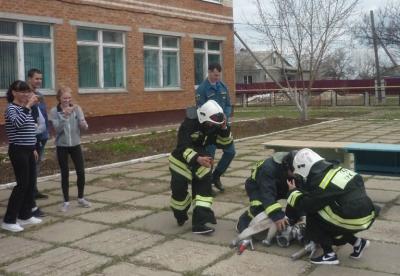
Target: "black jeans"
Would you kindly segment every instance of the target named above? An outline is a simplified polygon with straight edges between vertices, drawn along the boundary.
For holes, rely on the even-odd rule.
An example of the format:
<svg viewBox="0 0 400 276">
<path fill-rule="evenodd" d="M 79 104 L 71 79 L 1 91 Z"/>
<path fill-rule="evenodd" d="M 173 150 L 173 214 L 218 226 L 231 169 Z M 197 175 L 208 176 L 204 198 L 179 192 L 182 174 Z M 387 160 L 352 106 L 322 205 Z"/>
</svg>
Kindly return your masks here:
<svg viewBox="0 0 400 276">
<path fill-rule="evenodd" d="M 61 172 L 61 184 L 65 203 L 69 201 L 69 174 L 68 155 L 70 155 L 75 167 L 77 178 L 78 198 L 83 198 L 84 194 L 85 176 L 84 167 L 84 163 L 82 151 L 80 145 L 70 147 L 63 147 L 57 146 L 57 156 L 59 165 Z"/>
<path fill-rule="evenodd" d="M 36 206 L 33 197 L 33 191 L 36 178 L 36 164 L 33 152 L 35 147 L 14 145 L 10 144 L 8 152 L 14 171 L 17 185 L 14 187 L 9 199 L 6 213 L 3 219 L 5 223 L 16 223 L 17 217 L 21 219 L 28 219 L 32 217 L 32 207 Z"/>
</svg>

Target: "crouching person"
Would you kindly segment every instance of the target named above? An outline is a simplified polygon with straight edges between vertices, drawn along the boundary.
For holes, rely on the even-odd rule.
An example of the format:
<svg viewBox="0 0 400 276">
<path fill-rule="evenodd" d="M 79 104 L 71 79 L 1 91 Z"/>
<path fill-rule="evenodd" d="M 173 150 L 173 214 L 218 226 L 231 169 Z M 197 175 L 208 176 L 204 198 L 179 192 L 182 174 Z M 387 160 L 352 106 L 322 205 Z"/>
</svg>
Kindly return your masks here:
<svg viewBox="0 0 400 276">
<path fill-rule="evenodd" d="M 220 148 L 224 148 L 231 145 L 233 140 L 222 109 L 214 100 L 210 100 L 196 110 L 194 107 L 187 110 L 187 116 L 179 128 L 178 135 L 177 147 L 171 154 L 169 158 L 169 163 L 171 175 L 171 184 L 172 196 L 170 205 L 179 226 L 183 225 L 188 218 L 187 213 L 193 200 L 192 232 L 196 234 L 205 234 L 213 232 L 215 229 L 206 225 L 207 223 L 216 224 L 214 213 L 211 208 L 213 200 L 212 193 L 212 173 L 213 159 L 207 154 L 206 145 L 215 144 Z M 188 191 L 188 185 L 190 182 L 192 186 L 192 196 Z"/>
<path fill-rule="evenodd" d="M 293 225 L 299 220 L 302 215 L 289 205 L 284 212 L 281 205 L 278 201 L 280 199 L 286 199 L 288 192 L 287 180 L 293 178 L 293 169 L 292 164 L 295 151 L 291 152 L 278 152 L 268 159 L 257 162 L 252 169 L 250 177 L 246 180 L 245 185 L 246 192 L 249 198 L 250 204 L 249 208 L 240 216 L 235 229 L 240 233 L 248 227 L 252 219 L 260 213 L 264 211 L 275 224 L 278 231 L 283 231 L 289 224 Z"/>
<path fill-rule="evenodd" d="M 309 149 L 302 149 L 295 156 L 293 161 L 294 173 L 300 175 L 303 181 L 300 184 L 293 181 L 288 181 L 288 187 L 289 191 L 288 204 L 295 208 L 306 212 L 307 216 L 306 238 L 320 245 L 323 250 L 323 255 L 315 258 L 311 258 L 311 262 L 315 264 L 340 264 L 336 254 L 331 247 L 334 245 L 343 245 L 349 242 L 353 247 L 353 252 L 349 257 L 357 259 L 361 257 L 364 251 L 369 245 L 369 240 L 358 238 L 353 234 L 367 229 L 372 225 L 379 212 L 379 207 L 374 205 L 371 199 L 367 196 L 362 177 L 358 174 L 345 168 L 337 167 L 330 163 L 325 161 L 321 156 Z"/>
</svg>

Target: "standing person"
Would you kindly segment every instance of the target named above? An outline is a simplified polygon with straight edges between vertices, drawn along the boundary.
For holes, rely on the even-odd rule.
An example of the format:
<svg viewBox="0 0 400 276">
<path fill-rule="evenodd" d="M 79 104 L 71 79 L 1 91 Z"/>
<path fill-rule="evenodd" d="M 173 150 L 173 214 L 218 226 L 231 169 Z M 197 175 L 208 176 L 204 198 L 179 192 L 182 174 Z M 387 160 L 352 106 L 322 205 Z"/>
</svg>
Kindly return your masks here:
<svg viewBox="0 0 400 276">
<path fill-rule="evenodd" d="M 196 91 L 196 105 L 199 107 L 209 100 L 214 100 L 222 107 L 227 124 L 230 125 L 230 121 L 232 110 L 228 88 L 221 80 L 221 73 L 222 69 L 221 65 L 217 63 L 209 64 L 208 71 L 208 76 L 198 87 Z M 233 141 L 229 146 L 223 148 L 223 154 L 212 174 L 212 181 L 217 189 L 223 192 L 224 188 L 221 182 L 220 178 L 228 168 L 236 153 Z M 216 144 L 211 144 L 207 146 L 207 151 L 214 159 L 216 148 Z"/>
<path fill-rule="evenodd" d="M 280 199 L 286 199 L 288 191 L 287 180 L 293 178 L 293 173 L 294 169 L 292 165 L 293 161 L 293 157 L 296 152 L 277 152 L 271 157 L 257 162 L 251 171 L 251 176 L 246 180 L 245 185 L 246 192 L 249 198 L 250 204 L 249 209 L 244 212 L 239 219 L 236 227 L 239 234 L 248 227 L 252 219 L 260 213 L 264 211 L 275 224 L 278 231 L 283 231 L 288 224 L 292 225 L 298 222 L 303 215 L 302 213 L 298 213 L 293 207 L 287 206 L 284 212 L 281 204 L 277 201 Z"/>
<path fill-rule="evenodd" d="M 233 140 L 230 133 L 230 128 L 226 123 L 222 108 L 214 100 L 210 100 L 196 110 L 194 107 L 187 109 L 187 116 L 180 126 L 178 133 L 177 148 L 170 154 L 169 161 L 171 176 L 171 187 L 172 193 L 170 205 L 179 226 L 183 225 L 188 218 L 187 213 L 193 198 L 194 204 L 192 223 L 192 232 L 196 234 L 205 234 L 213 232 L 215 229 L 206 225 L 206 223 L 216 224 L 214 213 L 211 208 L 213 200 L 212 193 L 212 178 L 211 171 L 213 164 L 213 159 L 207 152 L 205 147 L 209 144 L 215 144 L 222 148 L 230 146 Z M 191 181 L 192 187 L 192 197 L 188 191 L 188 185 Z"/>
<path fill-rule="evenodd" d="M 5 126 L 9 144 L 8 154 L 14 170 L 17 185 L 14 187 L 9 199 L 6 211 L 1 228 L 13 232 L 19 232 L 24 230 L 23 225 L 34 224 L 42 223 L 42 220 L 33 216 L 31 207 L 36 205 L 33 196 L 33 190 L 36 177 L 36 165 L 37 153 L 35 149 L 36 140 L 35 133 L 36 126 L 31 113 L 31 109 L 38 101 L 37 97 L 26 82 L 18 80 L 12 83 L 7 92 L 7 97 L 8 105 L 5 114 Z"/>
<path fill-rule="evenodd" d="M 79 105 L 72 103 L 72 90 L 68 87 L 62 87 L 57 92 L 58 105 L 50 110 L 50 119 L 54 127 L 56 134 L 55 142 L 56 146 L 58 162 L 61 170 L 61 183 L 64 200 L 64 202 L 61 207 L 61 212 L 67 212 L 70 206 L 69 197 L 69 175 L 68 156 L 70 156 L 74 164 L 77 177 L 78 199 L 78 206 L 89 208 L 92 205 L 84 197 L 85 176 L 84 165 L 84 161 L 82 151 L 80 144 L 80 129 L 88 130 L 88 126 L 81 108 Z"/>
<path fill-rule="evenodd" d="M 28 81 L 29 85 L 33 88 L 34 92 L 38 97 L 39 101 L 38 104 L 32 107 L 32 114 L 35 121 L 40 127 L 38 129 L 36 135 L 37 140 L 36 147 L 39 157 L 36 164 L 37 172 L 37 176 L 41 175 L 40 174 L 40 166 L 43 159 L 44 152 L 47 141 L 49 137 L 49 126 L 48 121 L 47 108 L 45 103 L 43 94 L 38 90 L 42 87 L 43 74 L 39 69 L 33 68 L 28 71 Z M 37 180 L 34 187 L 34 195 L 35 199 L 46 199 L 49 197 L 42 193 L 40 193 L 37 187 Z"/>
<path fill-rule="evenodd" d="M 307 216 L 306 238 L 320 245 L 323 250 L 323 255 L 310 259 L 313 264 L 340 264 L 336 254 L 332 249 L 332 245 L 343 245 L 349 242 L 353 247 L 353 251 L 349 256 L 356 259 L 360 258 L 370 242 L 362 238 L 358 238 L 353 234 L 367 229 L 372 225 L 379 212 L 379 207 L 374 205 L 372 201 L 367 195 L 362 177 L 357 173 L 342 167 L 336 167 L 331 163 L 327 162 L 320 156 L 312 150 L 306 148 L 299 151 L 294 157 L 293 161 L 294 173 L 301 176 L 303 183 L 296 183 L 293 181 L 288 181 L 289 196 L 287 201 L 289 205 L 297 209 L 305 212 Z"/>
</svg>

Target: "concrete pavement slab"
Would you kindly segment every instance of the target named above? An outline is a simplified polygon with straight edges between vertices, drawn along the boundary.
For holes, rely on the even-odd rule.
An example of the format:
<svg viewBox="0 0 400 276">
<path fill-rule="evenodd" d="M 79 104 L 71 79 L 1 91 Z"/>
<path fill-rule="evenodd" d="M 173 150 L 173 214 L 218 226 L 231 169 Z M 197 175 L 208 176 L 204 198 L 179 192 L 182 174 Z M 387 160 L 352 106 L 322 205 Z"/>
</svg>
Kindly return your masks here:
<svg viewBox="0 0 400 276">
<path fill-rule="evenodd" d="M 161 164 L 157 162 L 154 162 L 149 161 L 145 162 L 140 162 L 128 165 L 125 165 L 125 167 L 131 168 L 135 170 L 145 170 L 150 169 L 152 168 L 161 166 Z"/>
<path fill-rule="evenodd" d="M 183 233 L 191 230 L 191 217 L 189 214 L 189 220 L 182 226 L 178 226 L 176 220 L 173 215 L 172 211 L 162 211 L 155 213 L 142 218 L 138 219 L 131 223 L 126 226 L 128 227 L 132 227 L 140 230 L 160 233 L 164 235 L 175 235 Z"/>
<path fill-rule="evenodd" d="M 235 160 L 235 162 L 232 162 L 229 167 L 231 169 L 235 169 L 233 170 L 244 168 L 249 168 L 253 163 L 254 162 L 245 161 Z"/>
<path fill-rule="evenodd" d="M 85 187 L 84 192 L 85 196 L 95 193 L 110 190 L 108 189 L 103 187 L 91 185 L 85 185 Z M 78 193 L 76 183 L 72 182 L 70 182 L 69 189 L 69 193 L 70 197 L 73 196 L 77 196 Z M 60 186 L 60 189 L 49 191 L 49 194 L 58 195 L 62 196 L 62 191 Z"/>
<path fill-rule="evenodd" d="M 349 255 L 352 251 L 352 247 L 347 245 L 340 248 L 338 252 L 338 257 L 340 260 L 342 266 L 354 268 L 359 268 L 375 272 L 389 273 L 393 274 L 398 275 L 400 274 L 400 268 L 398 254 L 400 251 L 400 244 L 392 244 L 372 241 L 369 248 L 367 248 L 365 252 L 361 258 L 356 260 L 349 258 Z"/>
<path fill-rule="evenodd" d="M 236 222 L 240 216 L 240 215 L 244 213 L 243 212 L 248 210 L 248 207 L 247 206 L 238 210 L 227 214 L 228 215 L 223 216 L 223 218 L 228 219 L 234 220 L 235 222 L 236 224 Z"/>
<path fill-rule="evenodd" d="M 209 225 L 214 228 L 215 228 L 215 232 L 209 235 L 197 235 L 190 232 L 183 234 L 182 238 L 189 240 L 198 241 L 200 242 L 216 244 L 227 247 L 229 246 L 231 242 L 237 235 L 235 228 L 235 222 L 230 220 L 217 219 L 217 225 Z"/>
<path fill-rule="evenodd" d="M 40 178 L 37 183 L 39 191 L 45 193 L 50 190 L 61 189 L 61 181 L 55 180 L 50 180 L 40 181 Z"/>
<path fill-rule="evenodd" d="M 150 169 L 146 169 L 146 170 L 139 171 L 126 174 L 125 176 L 135 178 L 154 179 L 167 174 L 170 172 L 166 171 L 162 170 L 163 171 L 158 171 L 154 169 L 148 170 Z"/>
<path fill-rule="evenodd" d="M 36 252 L 52 247 L 52 245 L 47 243 L 36 241 L 26 239 L 21 237 L 14 236 L 10 236 L 5 238 L 0 239 L 0 263 L 6 263 L 16 259 L 28 256 Z"/>
<path fill-rule="evenodd" d="M 396 191 L 400 192 L 400 178 L 391 179 L 383 178 L 379 178 L 373 177 L 364 182 L 367 189 L 374 189 L 383 190 Z"/>
<path fill-rule="evenodd" d="M 117 206 L 106 210 L 102 209 L 98 211 L 96 211 L 81 215 L 78 217 L 83 219 L 96 222 L 112 224 L 118 224 L 125 223 L 132 220 L 136 218 L 143 217 L 153 212 L 149 210 L 138 209 L 132 206 Z"/>
<path fill-rule="evenodd" d="M 214 202 L 212 206 L 212 208 L 214 211 L 216 217 L 222 217 L 226 214 L 230 213 L 233 211 L 243 208 L 245 206 L 242 204 L 227 202 L 225 202 L 217 200 L 214 200 Z"/>
<path fill-rule="evenodd" d="M 182 275 L 182 274 L 169 271 L 165 270 L 157 270 L 156 268 L 150 267 L 139 266 L 134 264 L 124 262 L 113 265 L 105 269 L 100 273 L 92 274 L 89 276 L 123 276 L 127 275 L 138 276 L 177 276 Z"/>
<path fill-rule="evenodd" d="M 227 177 L 223 176 L 222 178 L 221 176 L 221 181 L 225 187 L 233 187 L 239 185 L 244 185 L 244 182 L 242 178 L 234 177 Z"/>
<path fill-rule="evenodd" d="M 0 190 L 0 201 L 3 202 L 8 202 L 8 200 L 11 194 L 12 190 L 13 189 L 6 189 L 4 190 Z"/>
<path fill-rule="evenodd" d="M 173 239 L 175 240 L 168 241 L 160 245 L 155 246 L 150 249 L 146 250 L 131 258 L 132 261 L 140 261 L 149 264 L 157 264 L 169 269 L 177 272 L 192 271 L 211 264 L 217 259 L 222 257 L 230 252 L 229 248 L 216 245 L 213 245 L 179 239 Z"/>
<path fill-rule="evenodd" d="M 124 202 L 124 204 L 136 206 L 140 206 L 150 208 L 156 208 L 158 209 L 169 208 L 170 202 L 170 196 L 164 195 L 148 195 L 150 196 L 142 197 L 142 198 Z"/>
<path fill-rule="evenodd" d="M 389 276 L 394 274 L 383 273 L 374 271 L 373 271 L 361 269 L 357 269 L 345 267 L 337 266 L 326 266 L 322 265 L 320 266 L 316 266 L 314 270 L 309 274 L 307 275 L 312 276 L 317 276 L 321 275 L 328 276 L 338 276 L 336 275 L 345 276 L 352 276 L 356 275 L 369 276 Z"/>
<path fill-rule="evenodd" d="M 82 238 L 94 233 L 108 228 L 108 226 L 103 225 L 95 223 L 91 223 L 71 219 L 61 222 L 57 222 L 54 224 L 40 228 L 40 229 L 27 234 L 27 236 L 40 240 L 44 241 L 62 243 L 67 242 L 71 242 Z"/>
<path fill-rule="evenodd" d="M 142 180 L 138 179 L 130 178 L 122 176 L 118 177 L 113 176 L 115 177 L 107 177 L 95 180 L 91 184 L 98 187 L 103 187 L 111 189 L 131 189 L 131 187 L 142 182 Z"/>
<path fill-rule="evenodd" d="M 266 275 L 277 276 L 298 275 L 302 275 L 308 270 L 310 265 L 308 263 L 301 261 L 294 262 L 287 258 L 282 257 L 270 254 L 267 254 L 254 251 L 249 251 L 239 255 L 235 254 L 229 258 L 221 261 L 215 264 L 203 271 L 202 275 L 242 275 L 251 276 Z"/>
<path fill-rule="evenodd" d="M 111 260 L 110 258 L 89 253 L 81 250 L 63 247 L 59 247 L 43 253 L 39 255 L 16 262 L 4 267 L 4 270 L 8 273 L 15 273 L 32 276 L 52 275 L 59 276 L 72 275 L 70 276 L 80 275 L 86 271 L 89 271 L 103 265 Z"/>
<path fill-rule="evenodd" d="M 91 169 L 91 173 L 96 174 L 98 178 L 99 176 L 100 175 L 124 175 L 130 173 L 134 171 L 139 171 L 125 166 L 122 167 L 105 168 L 92 170 Z"/>
<path fill-rule="evenodd" d="M 122 202 L 136 198 L 143 197 L 145 194 L 141 192 L 127 190 L 111 189 L 113 190 L 108 190 L 103 192 L 95 193 L 97 194 L 92 194 L 90 197 L 91 200 L 100 201 L 111 203 L 117 203 Z"/>
<path fill-rule="evenodd" d="M 399 197 L 400 196 L 400 192 L 390 191 L 379 190 L 367 189 L 367 193 L 370 198 L 375 202 L 383 203 L 387 203 L 392 201 Z"/>
<path fill-rule="evenodd" d="M 385 213 L 381 215 L 385 220 L 394 221 L 400 222 L 400 207 L 399 205 L 395 205 L 390 207 L 389 208 Z"/>
<path fill-rule="evenodd" d="M 234 170 L 230 169 L 225 174 L 225 176 L 232 177 L 236 177 L 245 178 L 245 179 L 249 177 L 251 173 L 249 169 L 238 169 Z"/>
<path fill-rule="evenodd" d="M 372 240 L 386 242 L 391 243 L 395 243 L 400 244 L 400 222 L 390 221 L 388 221 L 379 219 L 374 222 L 374 224 L 369 229 L 360 233 L 359 236 L 365 237 Z"/>
<path fill-rule="evenodd" d="M 63 212 L 59 209 L 61 209 L 61 203 L 56 204 L 44 207 L 43 210 L 45 212 L 51 214 L 55 216 L 70 217 L 77 215 L 86 213 L 91 212 L 97 209 L 107 206 L 107 204 L 95 202 L 91 202 L 91 207 L 89 208 L 84 208 L 79 206 L 75 198 L 74 200 L 70 200 L 70 204 L 69 208 L 67 212 Z M 87 199 L 90 201 L 90 198 Z"/>
<path fill-rule="evenodd" d="M 152 234 L 144 232 L 121 228 L 117 228 L 115 229 L 111 229 L 91 236 L 75 242 L 71 245 L 79 248 L 88 250 L 92 252 L 99 252 L 106 255 L 123 257 L 121 256 L 129 255 L 133 253 L 143 249 L 151 246 L 164 239 L 164 236 L 156 234 Z"/>
<path fill-rule="evenodd" d="M 131 189 L 137 191 L 148 193 L 156 194 L 162 192 L 164 192 L 170 189 L 170 185 L 169 180 L 170 180 L 170 176 L 168 176 L 168 182 L 157 179 L 156 179 L 149 181 L 142 181 L 142 183 L 132 186 Z"/>
</svg>

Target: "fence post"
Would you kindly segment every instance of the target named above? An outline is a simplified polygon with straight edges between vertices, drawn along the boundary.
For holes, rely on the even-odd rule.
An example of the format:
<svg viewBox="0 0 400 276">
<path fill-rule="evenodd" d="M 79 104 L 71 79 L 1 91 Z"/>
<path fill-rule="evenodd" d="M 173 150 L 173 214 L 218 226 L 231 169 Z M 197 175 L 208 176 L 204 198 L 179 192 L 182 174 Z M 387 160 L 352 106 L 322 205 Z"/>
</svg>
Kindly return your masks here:
<svg viewBox="0 0 400 276">
<path fill-rule="evenodd" d="M 365 106 L 369 106 L 369 92 L 364 92 L 364 104 Z"/>
<path fill-rule="evenodd" d="M 337 95 L 336 93 L 338 92 L 334 91 L 331 91 L 332 107 L 336 107 L 337 105 Z"/>
<path fill-rule="evenodd" d="M 275 104 L 275 91 L 272 91 L 271 94 L 271 106 L 274 106 Z"/>
<path fill-rule="evenodd" d="M 245 93 L 243 94 L 242 95 L 242 106 L 243 108 L 247 107 L 247 94 Z"/>
</svg>

